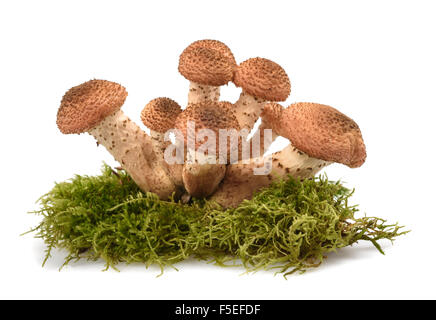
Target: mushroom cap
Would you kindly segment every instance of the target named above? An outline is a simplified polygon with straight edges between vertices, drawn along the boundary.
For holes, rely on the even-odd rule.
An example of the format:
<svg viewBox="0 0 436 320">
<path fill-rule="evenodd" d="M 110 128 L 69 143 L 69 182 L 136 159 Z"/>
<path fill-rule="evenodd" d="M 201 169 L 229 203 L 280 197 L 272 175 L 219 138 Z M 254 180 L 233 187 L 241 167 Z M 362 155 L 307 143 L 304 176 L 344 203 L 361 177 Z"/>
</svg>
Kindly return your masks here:
<svg viewBox="0 0 436 320">
<path fill-rule="evenodd" d="M 189 48 L 204 47 L 212 49 L 218 51 L 223 55 L 232 61 L 234 65 L 236 65 L 236 61 L 232 52 L 229 47 L 222 42 L 217 40 L 206 39 L 204 40 L 199 40 L 192 43 L 187 47 Z"/>
<path fill-rule="evenodd" d="M 238 131 L 241 129 L 233 111 L 234 107 L 232 103 L 223 101 L 219 102 L 215 101 L 204 101 L 199 103 L 191 104 L 180 114 L 176 121 L 175 127 L 182 132 L 186 143 L 188 140 L 188 134 L 191 130 L 188 131 L 188 121 L 191 121 L 195 123 L 195 136 L 201 129 L 211 129 L 216 135 L 216 149 L 217 155 L 219 150 L 219 129 L 234 129 Z M 205 143 L 205 141 L 197 141 L 196 137 L 189 136 L 196 142 L 195 148 L 197 148 Z"/>
<path fill-rule="evenodd" d="M 261 114 L 262 122 L 266 122 L 264 123 L 273 130 L 273 131 L 278 132 L 280 127 L 280 122 L 282 115 L 283 110 L 284 110 L 283 106 L 277 103 L 273 102 L 268 102 L 264 107 Z"/>
<path fill-rule="evenodd" d="M 91 80 L 72 88 L 66 92 L 62 99 L 60 107 L 57 114 L 57 125 L 60 131 L 65 134 L 80 133 L 88 131 L 97 125 L 108 116 L 119 110 L 123 104 L 127 96 L 127 92 L 125 88 L 119 84 L 114 82 L 103 80 Z"/>
<path fill-rule="evenodd" d="M 289 139 L 293 146 L 312 157 L 327 161 L 335 162 L 344 164 L 352 168 L 359 167 L 365 162 L 366 156 L 366 148 L 359 127 L 353 120 L 332 107 L 325 105 L 314 103 L 296 103 L 283 110 L 279 134 Z"/>
<path fill-rule="evenodd" d="M 175 122 L 178 116 L 182 111 L 180 105 L 172 99 L 164 97 L 160 97 L 152 100 L 145 106 L 141 113 L 141 119 L 144 124 L 150 129 L 157 132 L 161 133 L 165 133 L 169 130 L 174 128 Z"/>
<path fill-rule="evenodd" d="M 201 40 L 193 43 L 184 50 L 180 56 L 178 70 L 186 79 L 203 85 L 218 86 L 226 84 L 233 79 L 234 72 L 236 68 L 236 62 L 229 48 L 224 44 L 215 40 Z"/>
<path fill-rule="evenodd" d="M 255 97 L 264 99 L 270 101 L 285 101 L 289 95 L 291 90 L 291 86 L 289 78 L 284 69 L 276 63 L 270 60 L 262 58 L 251 58 L 241 63 L 236 70 L 233 81 L 236 86 L 241 88 L 247 93 Z"/>
</svg>

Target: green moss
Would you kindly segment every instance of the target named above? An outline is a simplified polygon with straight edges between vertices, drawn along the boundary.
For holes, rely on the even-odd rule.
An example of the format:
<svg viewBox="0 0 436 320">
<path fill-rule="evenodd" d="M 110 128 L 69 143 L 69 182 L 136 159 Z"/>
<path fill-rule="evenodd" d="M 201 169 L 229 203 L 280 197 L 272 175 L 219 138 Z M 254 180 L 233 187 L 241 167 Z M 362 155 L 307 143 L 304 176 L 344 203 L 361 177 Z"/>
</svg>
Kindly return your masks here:
<svg viewBox="0 0 436 320">
<path fill-rule="evenodd" d="M 274 184 L 255 195 L 252 200 L 246 200 L 234 209 L 223 210 L 216 204 L 209 201 L 195 200 L 190 204 L 159 200 L 154 194 L 141 192 L 127 174 L 121 170 L 116 172 L 104 165 L 101 176 L 76 176 L 69 181 L 56 184 L 53 189 L 39 200 L 42 209 L 34 212 L 43 216 L 42 223 L 31 231 L 36 233 L 36 237 L 43 239 L 47 246 L 45 264 L 53 248 L 62 248 L 68 252 L 64 266 L 72 260 L 85 259 L 96 260 L 102 258 L 110 268 L 121 262 L 160 266 L 162 270 L 166 267 L 191 257 L 212 261 L 221 266 L 233 265 L 240 262 L 250 271 L 275 268 L 285 275 L 320 265 L 327 253 L 353 244 L 360 240 L 371 241 L 378 250 L 383 253 L 377 241 L 383 239 L 393 240 L 406 232 L 396 224 L 388 224 L 383 219 L 371 217 L 356 218 L 357 207 L 347 204 L 352 192 L 338 182 L 334 183 L 323 177 L 300 182 L 291 178 Z"/>
</svg>

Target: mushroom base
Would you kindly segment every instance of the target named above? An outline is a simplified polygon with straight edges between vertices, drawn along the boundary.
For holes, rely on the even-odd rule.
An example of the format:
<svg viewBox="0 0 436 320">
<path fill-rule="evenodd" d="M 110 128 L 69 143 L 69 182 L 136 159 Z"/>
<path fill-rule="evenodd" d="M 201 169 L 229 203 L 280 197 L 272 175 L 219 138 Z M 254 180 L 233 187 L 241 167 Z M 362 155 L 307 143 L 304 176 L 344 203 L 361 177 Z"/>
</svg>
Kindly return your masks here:
<svg viewBox="0 0 436 320">
<path fill-rule="evenodd" d="M 242 161 L 228 166 L 225 177 L 217 190 L 210 199 L 217 202 L 224 207 L 235 207 L 245 199 L 251 199 L 254 193 L 259 190 L 270 185 L 273 181 L 285 178 L 289 175 L 293 177 L 301 180 L 312 177 L 331 162 L 313 158 L 295 148 L 290 144 L 284 149 L 272 155 Z"/>
<path fill-rule="evenodd" d="M 188 104 L 192 104 L 201 102 L 209 100 L 216 101 L 218 101 L 220 97 L 220 87 L 215 86 L 211 86 L 199 84 L 191 81 L 190 84 L 188 98 Z"/>
<path fill-rule="evenodd" d="M 129 174 L 138 186 L 145 192 L 153 192 L 163 199 L 167 199 L 175 190 L 174 184 L 169 177 L 163 165 L 164 158 L 154 150 L 152 139 L 144 132 L 120 110 L 105 118 L 99 125 L 88 131 L 97 141 L 97 142 L 105 147 Z"/>
<path fill-rule="evenodd" d="M 182 174 L 184 186 L 186 190 L 191 196 L 198 197 L 206 197 L 211 195 L 218 187 L 225 175 L 227 165 L 224 164 L 212 163 L 217 162 L 215 158 L 211 158 L 200 153 L 195 152 L 195 158 L 196 159 L 191 159 L 184 164 Z M 188 151 L 188 159 L 194 154 L 192 151 Z"/>
</svg>

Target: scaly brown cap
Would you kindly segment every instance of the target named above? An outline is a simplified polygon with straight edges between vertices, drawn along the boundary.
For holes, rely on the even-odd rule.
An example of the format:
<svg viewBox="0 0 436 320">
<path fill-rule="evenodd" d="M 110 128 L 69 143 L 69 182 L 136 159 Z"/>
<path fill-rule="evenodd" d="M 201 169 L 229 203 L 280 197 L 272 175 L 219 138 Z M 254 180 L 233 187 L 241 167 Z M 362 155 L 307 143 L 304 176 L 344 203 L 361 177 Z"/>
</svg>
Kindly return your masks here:
<svg viewBox="0 0 436 320">
<path fill-rule="evenodd" d="M 185 49 L 180 56 L 178 70 L 186 79 L 200 84 L 214 86 L 220 86 L 226 84 L 233 79 L 233 75 L 236 68 L 236 62 L 229 48 L 224 44 L 215 40 L 202 40 L 200 41 L 196 41 Z"/>
<path fill-rule="evenodd" d="M 141 113 L 141 119 L 144 124 L 150 129 L 157 132 L 161 133 L 165 133 L 169 130 L 174 128 L 176 118 L 178 117 L 182 110 L 179 104 L 173 100 L 165 97 L 162 97 L 151 100 L 144 108 Z"/>
<path fill-rule="evenodd" d="M 191 121 L 195 123 L 195 135 L 202 129 L 209 129 L 215 132 L 217 141 L 216 151 L 218 155 L 219 147 L 219 129 L 234 129 L 238 131 L 240 130 L 239 124 L 233 112 L 234 105 L 229 102 L 204 101 L 199 103 L 189 105 L 179 116 L 176 121 L 175 127 L 182 132 L 186 143 L 188 142 L 188 121 Z M 197 148 L 205 142 L 197 142 L 195 148 Z M 192 137 L 193 141 L 196 141 L 195 137 Z"/>
<path fill-rule="evenodd" d="M 57 125 L 60 131 L 65 134 L 80 133 L 88 131 L 99 124 L 105 118 L 121 108 L 127 96 L 127 92 L 124 87 L 117 83 L 104 80 L 91 80 L 74 87 L 67 91 L 63 97 L 57 115 Z"/>
<path fill-rule="evenodd" d="M 232 52 L 229 47 L 222 42 L 217 40 L 214 40 L 206 39 L 204 40 L 199 40 L 194 42 L 187 47 L 189 47 L 193 48 L 200 47 L 204 47 L 218 51 L 226 57 L 233 62 L 234 65 L 236 65 L 236 61 Z"/>
<path fill-rule="evenodd" d="M 276 63 L 270 60 L 262 58 L 251 58 L 241 63 L 236 70 L 233 81 L 236 86 L 241 88 L 250 95 L 270 101 L 285 101 L 289 95 L 291 90 L 291 86 L 290 81 L 286 73 L 282 67 Z"/>
<path fill-rule="evenodd" d="M 294 147 L 306 153 L 312 157 L 327 161 L 341 163 L 353 168 L 361 166 L 365 162 L 366 156 L 366 148 L 359 127 L 353 120 L 332 107 L 325 105 L 313 103 L 296 103 L 283 110 L 279 134 L 289 139 Z"/>
</svg>

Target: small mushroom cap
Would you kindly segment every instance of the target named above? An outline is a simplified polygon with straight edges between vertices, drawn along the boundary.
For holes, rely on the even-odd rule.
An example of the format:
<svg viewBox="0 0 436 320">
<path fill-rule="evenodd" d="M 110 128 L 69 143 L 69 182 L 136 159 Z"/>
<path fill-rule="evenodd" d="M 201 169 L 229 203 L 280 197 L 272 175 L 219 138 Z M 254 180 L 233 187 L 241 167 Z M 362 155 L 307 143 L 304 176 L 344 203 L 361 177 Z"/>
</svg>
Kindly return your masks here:
<svg viewBox="0 0 436 320">
<path fill-rule="evenodd" d="M 201 40 L 193 43 L 184 50 L 180 56 L 178 70 L 186 79 L 200 84 L 214 86 L 220 86 L 226 84 L 233 79 L 233 75 L 236 68 L 236 62 L 229 48 L 224 44 L 215 40 Z"/>
<path fill-rule="evenodd" d="M 74 87 L 67 91 L 63 97 L 57 115 L 57 125 L 60 131 L 65 134 L 78 133 L 86 132 L 96 126 L 108 116 L 119 110 L 123 104 L 127 96 L 127 92 L 125 88 L 119 84 L 114 82 L 103 80 L 91 80 Z"/>
<path fill-rule="evenodd" d="M 344 164 L 352 168 L 359 167 L 366 161 L 366 148 L 359 127 L 353 120 L 332 107 L 325 105 L 313 103 L 296 103 L 283 110 L 279 134 L 289 139 L 293 146 L 312 157 L 327 161 L 335 162 Z"/>
<path fill-rule="evenodd" d="M 241 63 L 236 70 L 233 81 L 236 86 L 241 88 L 247 93 L 255 97 L 264 99 L 270 101 L 285 101 L 289 95 L 291 90 L 291 86 L 289 78 L 284 69 L 276 63 L 270 60 L 262 58 L 251 58 Z"/>
<path fill-rule="evenodd" d="M 170 98 L 161 97 L 152 100 L 145 106 L 141 113 L 141 120 L 148 128 L 152 130 L 160 133 L 164 133 L 171 129 L 173 129 L 177 118 L 182 111 L 182 110 L 179 104 Z"/>
<path fill-rule="evenodd" d="M 236 61 L 232 52 L 229 47 L 222 42 L 217 40 L 214 40 L 207 39 L 203 40 L 199 40 L 194 42 L 187 47 L 193 48 L 200 47 L 204 47 L 212 49 L 218 51 L 223 55 L 233 62 L 234 65 L 236 65 Z"/>
<path fill-rule="evenodd" d="M 199 103 L 189 105 L 179 116 L 176 121 L 175 127 L 183 133 L 186 144 L 188 140 L 188 134 L 192 130 L 188 131 L 188 121 L 191 121 L 195 123 L 195 135 L 202 129 L 211 129 L 216 135 L 216 149 L 217 155 L 219 150 L 219 129 L 234 129 L 238 131 L 240 130 L 239 124 L 233 112 L 234 106 L 233 104 L 229 102 L 204 101 Z M 205 143 L 204 141 L 197 141 L 196 137 L 191 137 L 196 143 L 195 148 L 197 148 Z"/>
</svg>

